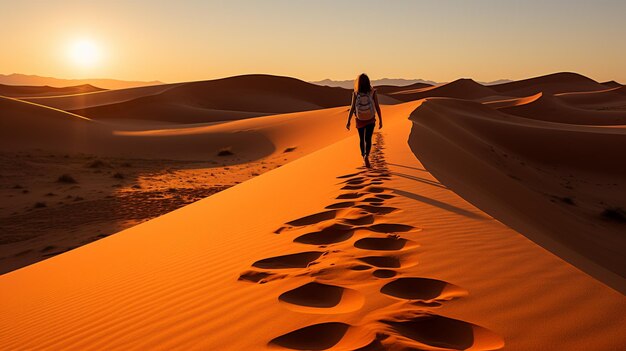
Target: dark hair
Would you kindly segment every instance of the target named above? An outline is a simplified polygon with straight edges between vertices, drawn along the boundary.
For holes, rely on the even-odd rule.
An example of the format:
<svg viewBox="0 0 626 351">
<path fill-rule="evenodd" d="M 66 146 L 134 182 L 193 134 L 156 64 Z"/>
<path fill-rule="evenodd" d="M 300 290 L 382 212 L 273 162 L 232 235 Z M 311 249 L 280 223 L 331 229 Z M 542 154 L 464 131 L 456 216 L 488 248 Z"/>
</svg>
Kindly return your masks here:
<svg viewBox="0 0 626 351">
<path fill-rule="evenodd" d="M 354 91 L 358 93 L 369 93 L 372 89 L 372 88 L 369 77 L 364 73 L 362 73 L 356 78 L 354 86 Z"/>
</svg>

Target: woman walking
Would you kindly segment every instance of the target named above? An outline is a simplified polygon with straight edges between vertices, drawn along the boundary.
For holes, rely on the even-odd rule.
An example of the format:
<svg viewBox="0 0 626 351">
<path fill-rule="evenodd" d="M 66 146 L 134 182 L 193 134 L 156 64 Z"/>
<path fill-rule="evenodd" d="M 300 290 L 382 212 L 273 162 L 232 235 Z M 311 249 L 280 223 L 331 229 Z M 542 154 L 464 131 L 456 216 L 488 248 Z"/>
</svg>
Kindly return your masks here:
<svg viewBox="0 0 626 351">
<path fill-rule="evenodd" d="M 354 90 L 352 97 L 352 101 L 346 127 L 349 131 L 353 114 L 356 114 L 356 127 L 359 134 L 360 150 L 366 167 L 370 168 L 369 155 L 372 145 L 372 137 L 375 126 L 376 118 L 376 113 L 379 118 L 379 129 L 382 129 L 382 116 L 376 91 L 371 85 L 369 77 L 364 73 L 359 75 L 355 81 Z"/>
</svg>

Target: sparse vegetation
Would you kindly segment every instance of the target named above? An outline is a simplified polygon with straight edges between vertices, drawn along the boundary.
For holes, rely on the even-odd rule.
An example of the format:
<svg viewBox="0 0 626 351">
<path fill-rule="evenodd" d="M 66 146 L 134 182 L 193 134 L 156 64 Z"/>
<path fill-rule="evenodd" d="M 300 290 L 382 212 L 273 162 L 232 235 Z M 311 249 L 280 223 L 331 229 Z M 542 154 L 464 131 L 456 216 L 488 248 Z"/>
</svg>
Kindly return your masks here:
<svg viewBox="0 0 626 351">
<path fill-rule="evenodd" d="M 217 154 L 217 156 L 230 156 L 235 154 L 231 151 L 230 147 L 226 148 L 224 148 L 219 150 Z"/>
<path fill-rule="evenodd" d="M 124 174 L 123 174 L 119 172 L 115 172 L 117 173 L 113 174 L 113 178 L 119 179 L 123 179 L 125 178 Z"/>
<path fill-rule="evenodd" d="M 78 183 L 75 178 L 68 174 L 62 174 L 57 180 L 57 182 L 69 184 L 73 184 Z"/>
<path fill-rule="evenodd" d="M 619 207 L 608 207 L 603 210 L 601 214 L 604 218 L 614 221 L 625 223 L 626 223 L 626 212 L 623 208 Z"/>
<path fill-rule="evenodd" d="M 565 203 L 569 205 L 575 205 L 575 203 L 573 199 L 569 197 L 561 197 L 560 200 L 564 203 Z"/>
<path fill-rule="evenodd" d="M 123 164 L 122 162 L 120 166 L 122 167 L 126 167 L 127 168 L 132 167 L 132 164 L 128 162 L 124 162 Z"/>
<path fill-rule="evenodd" d="M 45 202 L 36 202 L 34 206 L 34 208 L 42 208 L 47 206 Z"/>
<path fill-rule="evenodd" d="M 110 165 L 102 160 L 97 159 L 88 163 L 87 166 L 89 168 L 97 168 L 110 167 Z"/>
<path fill-rule="evenodd" d="M 286 153 L 295 151 L 298 148 L 296 147 L 289 147 L 287 148 L 282 152 Z"/>
</svg>

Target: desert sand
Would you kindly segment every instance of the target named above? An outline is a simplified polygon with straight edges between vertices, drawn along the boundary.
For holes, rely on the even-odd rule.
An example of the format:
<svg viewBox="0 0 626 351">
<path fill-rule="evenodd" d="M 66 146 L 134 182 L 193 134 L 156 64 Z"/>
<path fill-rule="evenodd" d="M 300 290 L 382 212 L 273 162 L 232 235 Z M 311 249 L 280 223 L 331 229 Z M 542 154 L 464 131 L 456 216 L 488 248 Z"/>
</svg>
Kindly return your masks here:
<svg viewBox="0 0 626 351">
<path fill-rule="evenodd" d="M 78 114 L 76 96 L 22 100 L 0 98 L 0 143 L 18 178 L 27 151 L 39 170 L 49 152 L 54 167 L 63 164 L 84 182 L 85 192 L 107 182 L 127 158 L 137 160 L 121 188 L 128 192 L 144 177 L 154 190 L 159 179 L 182 193 L 185 180 L 229 185 L 208 197 L 119 232 L 0 276 L 0 344 L 10 350 L 50 349 L 359 350 L 619 350 L 626 342 L 623 331 L 626 321 L 624 242 L 626 177 L 623 147 L 626 143 L 626 128 L 622 119 L 626 98 L 619 86 L 612 88 L 569 72 L 487 87 L 466 78 L 440 86 L 388 91 L 393 105 L 383 105 L 384 129 L 376 130 L 371 169 L 362 166 L 355 131 L 345 131 L 346 104 L 304 98 L 312 93 L 274 88 L 246 96 L 238 109 L 236 96 L 199 109 L 269 113 L 251 118 L 211 117 L 195 124 L 183 112 L 180 122 L 165 114 L 151 120 L 142 113 L 189 95 L 204 102 L 207 83 L 197 82 L 105 101 L 115 90 L 84 94 L 99 97 L 80 108 L 86 111 L 124 104 L 140 107 L 123 116 L 93 114 Z M 240 183 L 229 182 L 226 166 L 241 171 Z M 43 177 L 25 187 L 49 192 Z M 107 162 L 99 174 L 85 165 L 97 160 Z M 177 177 L 158 172 L 159 167 L 170 167 Z M 199 176 L 218 168 L 222 177 Z M 56 192 L 71 191 L 71 186 L 55 184 Z M 35 103 L 44 100 L 68 103 L 62 106 Z M 45 233 L 40 233 L 37 250 L 45 243 Z"/>
</svg>

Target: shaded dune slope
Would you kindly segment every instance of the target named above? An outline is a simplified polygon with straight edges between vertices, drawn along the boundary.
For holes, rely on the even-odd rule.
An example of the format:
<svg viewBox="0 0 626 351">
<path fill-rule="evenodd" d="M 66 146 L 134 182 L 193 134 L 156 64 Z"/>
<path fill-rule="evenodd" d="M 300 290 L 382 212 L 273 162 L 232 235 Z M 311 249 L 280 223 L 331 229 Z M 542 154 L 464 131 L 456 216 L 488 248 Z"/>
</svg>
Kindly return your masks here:
<svg viewBox="0 0 626 351">
<path fill-rule="evenodd" d="M 349 105 L 351 96 L 348 89 L 318 86 L 294 78 L 265 75 L 245 75 L 214 80 L 184 83 L 157 94 L 141 97 L 128 101 L 102 106 L 73 109 L 73 112 L 96 119 L 123 118 L 167 121 L 179 123 L 196 123 L 238 119 L 271 114 L 294 112 Z"/>
<path fill-rule="evenodd" d="M 403 91 L 421 89 L 432 87 L 433 85 L 425 83 L 421 83 L 420 82 L 416 83 L 404 86 L 384 85 L 380 85 L 375 87 L 379 93 L 384 94 L 389 94 L 401 91 Z"/>
<path fill-rule="evenodd" d="M 39 104 L 68 111 L 84 109 L 92 107 L 118 103 L 134 99 L 145 96 L 161 93 L 173 87 L 180 85 L 178 82 L 174 84 L 167 84 L 120 89 L 110 90 L 88 93 L 66 96 L 58 96 L 38 97 L 26 98 L 25 100 Z"/>
<path fill-rule="evenodd" d="M 470 79 L 465 79 L 463 78 L 446 84 L 415 89 L 404 89 L 393 92 L 389 94 L 390 96 L 403 101 L 408 101 L 421 99 L 431 97 L 448 97 L 466 99 L 481 99 L 499 94 L 489 87 L 484 86 Z"/>
<path fill-rule="evenodd" d="M 79 85 L 59 88 L 47 86 L 17 86 L 0 84 L 0 96 L 15 97 L 25 98 L 26 97 L 49 96 L 67 95 L 87 93 L 106 90 L 87 84 Z"/>
<path fill-rule="evenodd" d="M 521 97 L 533 95 L 541 92 L 545 94 L 552 94 L 568 92 L 593 91 L 605 90 L 606 86 L 580 74 L 568 72 L 560 72 L 552 74 L 537 77 L 488 86 L 500 95 Z"/>
<path fill-rule="evenodd" d="M 413 152 L 436 177 L 467 200 L 566 260 L 622 292 L 626 291 L 626 260 L 623 255 L 626 240 L 623 236 L 623 224 L 605 221 L 600 214 L 608 206 L 626 208 L 626 200 L 620 195 L 626 174 L 626 156 L 622 151 L 626 141 L 626 129 L 622 127 L 587 126 L 555 123 L 517 117 L 498 112 L 478 103 L 454 99 L 435 98 L 426 100 L 410 115 L 413 124 L 409 143 Z"/>
<path fill-rule="evenodd" d="M 619 106 L 622 104 L 626 106 L 626 96 L 619 96 L 619 93 L 610 94 L 605 91 L 594 93 L 569 93 L 565 95 L 556 96 L 552 96 L 540 93 L 530 97 L 520 99 L 509 105 L 492 105 L 501 111 L 510 114 L 531 119 L 562 123 L 588 125 L 622 125 L 626 124 L 626 111 L 612 110 L 600 110 L 592 111 L 575 106 L 590 106 L 581 102 L 592 100 L 597 108 L 604 105 L 609 100 L 613 100 Z"/>
<path fill-rule="evenodd" d="M 556 94 L 557 99 L 573 106 L 585 109 L 596 110 L 622 110 L 626 111 L 626 87 L 622 86 L 600 91 L 566 93 Z"/>
</svg>

